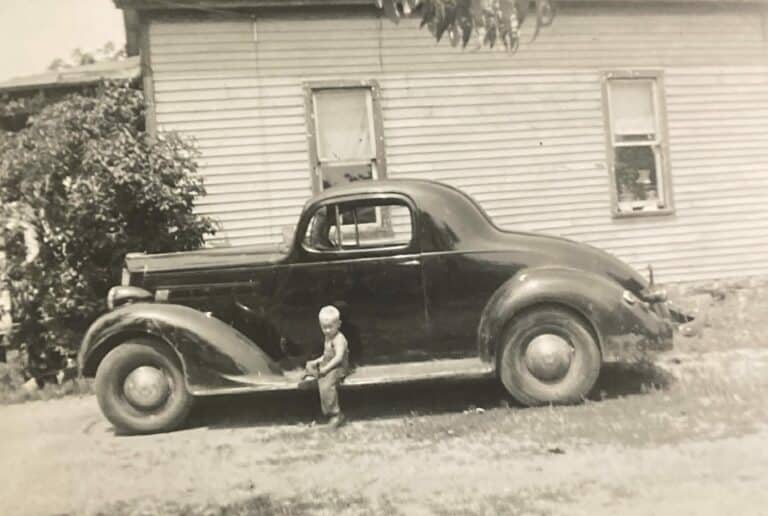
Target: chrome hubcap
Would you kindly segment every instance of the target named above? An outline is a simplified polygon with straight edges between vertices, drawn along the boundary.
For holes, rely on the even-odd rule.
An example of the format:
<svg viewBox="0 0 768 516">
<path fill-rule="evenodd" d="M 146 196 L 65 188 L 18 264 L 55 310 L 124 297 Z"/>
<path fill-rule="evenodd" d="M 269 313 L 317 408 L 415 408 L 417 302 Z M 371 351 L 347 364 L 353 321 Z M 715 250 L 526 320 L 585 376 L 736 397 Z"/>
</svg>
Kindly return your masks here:
<svg viewBox="0 0 768 516">
<path fill-rule="evenodd" d="M 163 371 L 155 367 L 149 366 L 140 366 L 132 371 L 126 378 L 124 382 L 123 389 L 126 399 L 133 405 L 139 408 L 146 409 L 154 408 L 165 402 L 170 393 L 170 385 L 166 376 Z"/>
<path fill-rule="evenodd" d="M 527 346 L 524 357 L 525 364 L 532 375 L 543 381 L 555 381 L 564 377 L 569 370 L 574 352 L 573 347 L 562 337 L 552 334 L 543 334 L 534 338 Z"/>
</svg>

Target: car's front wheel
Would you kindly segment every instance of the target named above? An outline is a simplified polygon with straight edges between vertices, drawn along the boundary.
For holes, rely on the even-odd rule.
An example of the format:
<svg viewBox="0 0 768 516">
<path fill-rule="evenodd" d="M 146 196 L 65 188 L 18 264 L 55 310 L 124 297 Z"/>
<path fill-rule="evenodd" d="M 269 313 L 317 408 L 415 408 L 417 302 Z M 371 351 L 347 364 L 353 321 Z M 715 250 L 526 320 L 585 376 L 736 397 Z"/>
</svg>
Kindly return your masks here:
<svg viewBox="0 0 768 516">
<path fill-rule="evenodd" d="M 149 339 L 137 339 L 118 345 L 104 357 L 96 372 L 95 386 L 98 403 L 105 417 L 122 433 L 150 433 L 168 431 L 176 428 L 182 424 L 189 412 L 193 399 L 186 388 L 182 371 L 177 357 L 164 346 Z"/>
<path fill-rule="evenodd" d="M 511 396 L 524 405 L 564 404 L 581 402 L 594 385 L 598 377 L 602 360 L 600 351 L 595 339 L 587 326 L 578 317 L 566 310 L 556 307 L 542 307 L 525 312 L 511 322 L 502 336 L 499 360 L 499 371 L 502 382 Z"/>
</svg>

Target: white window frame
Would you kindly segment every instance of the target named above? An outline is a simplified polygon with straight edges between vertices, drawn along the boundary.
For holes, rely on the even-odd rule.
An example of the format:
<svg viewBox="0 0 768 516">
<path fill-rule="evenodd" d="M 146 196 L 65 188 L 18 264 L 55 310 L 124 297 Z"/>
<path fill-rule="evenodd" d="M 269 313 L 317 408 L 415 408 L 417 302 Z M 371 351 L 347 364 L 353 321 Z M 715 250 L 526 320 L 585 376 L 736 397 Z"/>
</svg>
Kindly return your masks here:
<svg viewBox="0 0 768 516">
<path fill-rule="evenodd" d="M 338 162 L 338 164 L 361 165 L 371 165 L 371 174 L 372 180 L 383 179 L 387 177 L 380 95 L 380 88 L 376 80 L 332 80 L 307 82 L 303 84 L 304 90 L 306 122 L 312 187 L 314 193 L 319 193 L 323 190 L 322 175 L 320 164 L 324 161 L 331 161 L 320 155 L 318 142 L 319 132 L 319 122 L 315 99 L 315 93 L 325 90 L 362 89 L 368 92 L 367 98 L 372 150 L 372 157 L 370 161 Z"/>
<path fill-rule="evenodd" d="M 606 137 L 607 166 L 610 178 L 611 210 L 614 218 L 666 215 L 674 213 L 668 139 L 663 70 L 632 70 L 630 71 L 607 71 L 602 74 L 603 107 Z M 651 81 L 655 131 L 653 140 L 621 140 L 616 138 L 612 113 L 613 108 L 610 83 L 615 80 L 630 80 Z M 657 196 L 658 200 L 620 201 L 615 168 L 615 149 L 622 147 L 650 147 L 655 157 Z"/>
</svg>

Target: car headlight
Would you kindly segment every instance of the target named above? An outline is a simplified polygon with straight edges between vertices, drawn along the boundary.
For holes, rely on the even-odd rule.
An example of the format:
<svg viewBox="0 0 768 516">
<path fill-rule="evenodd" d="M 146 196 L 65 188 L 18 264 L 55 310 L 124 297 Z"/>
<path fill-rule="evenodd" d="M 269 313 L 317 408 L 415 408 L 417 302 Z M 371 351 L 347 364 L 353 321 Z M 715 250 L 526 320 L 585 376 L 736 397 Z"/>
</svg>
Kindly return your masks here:
<svg viewBox="0 0 768 516">
<path fill-rule="evenodd" d="M 124 304 L 136 302 L 149 302 L 153 300 L 154 295 L 150 292 L 141 288 L 132 286 L 116 286 L 111 288 L 107 296 L 107 307 L 111 310 Z"/>
<path fill-rule="evenodd" d="M 115 306 L 115 297 L 117 292 L 117 288 L 114 287 L 109 290 L 107 297 L 107 306 L 109 310 L 113 310 Z"/>
</svg>

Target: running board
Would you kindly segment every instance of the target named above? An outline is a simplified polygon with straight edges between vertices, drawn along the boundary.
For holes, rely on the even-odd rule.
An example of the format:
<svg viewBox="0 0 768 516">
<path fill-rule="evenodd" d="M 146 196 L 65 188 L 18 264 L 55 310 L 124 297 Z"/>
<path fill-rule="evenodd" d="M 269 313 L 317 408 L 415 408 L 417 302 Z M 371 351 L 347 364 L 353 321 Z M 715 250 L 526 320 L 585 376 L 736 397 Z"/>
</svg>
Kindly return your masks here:
<svg viewBox="0 0 768 516">
<path fill-rule="evenodd" d="M 464 359 L 449 359 L 430 361 L 368 366 L 359 367 L 345 379 L 343 386 L 358 386 L 378 384 L 402 383 L 406 382 L 444 378 L 448 379 L 479 378 L 492 376 L 494 372 L 492 364 L 482 361 L 478 358 L 466 358 Z"/>
<path fill-rule="evenodd" d="M 345 379 L 341 387 L 352 387 L 372 385 L 404 383 L 416 381 L 444 379 L 474 379 L 492 377 L 495 372 L 492 363 L 482 361 L 476 357 L 459 359 L 449 359 L 356 367 Z M 287 391 L 300 389 L 301 378 L 304 374 L 303 370 L 288 371 L 282 376 L 247 375 L 241 376 L 227 376 L 228 380 L 242 384 L 238 386 L 209 389 L 191 389 L 192 394 L 198 396 L 270 391 Z"/>
</svg>

